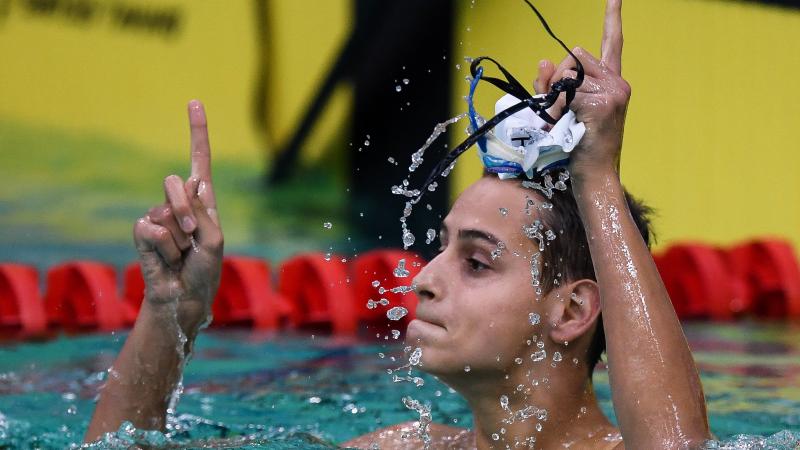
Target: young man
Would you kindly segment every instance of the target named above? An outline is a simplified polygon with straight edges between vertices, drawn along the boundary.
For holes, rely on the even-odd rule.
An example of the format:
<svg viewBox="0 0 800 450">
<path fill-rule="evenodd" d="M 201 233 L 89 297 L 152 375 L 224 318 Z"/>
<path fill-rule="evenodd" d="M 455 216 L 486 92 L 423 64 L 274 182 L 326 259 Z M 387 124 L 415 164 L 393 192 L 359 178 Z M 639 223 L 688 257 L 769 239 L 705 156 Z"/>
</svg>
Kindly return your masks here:
<svg viewBox="0 0 800 450">
<path fill-rule="evenodd" d="M 409 324 L 406 342 L 421 350 L 420 366 L 463 394 L 473 411 L 475 428 L 471 431 L 433 424 L 427 429 L 433 448 L 599 448 L 670 449 L 699 447 L 709 436 L 701 384 L 686 340 L 620 183 L 618 169 L 625 114 L 631 88 L 620 76 L 622 42 L 620 0 L 608 0 L 600 61 L 582 49 L 573 50 L 584 66 L 586 77 L 571 106 L 587 132 L 573 151 L 569 167 L 571 188 L 548 199 L 516 182 L 485 175 L 461 195 L 442 224 L 440 252 L 414 280 L 419 301 L 416 319 Z M 223 242 L 211 183 L 210 156 L 204 111 L 198 102 L 189 103 L 192 144 L 192 173 L 186 183 L 174 174 L 164 180 L 167 201 L 136 223 L 134 235 L 147 288 L 140 315 L 112 369 L 87 433 L 87 441 L 116 430 L 124 419 L 145 430 L 163 428 L 170 395 L 181 374 L 183 359 L 207 316 L 219 281 Z M 351 440 L 346 446 L 392 448 L 422 448 L 423 441 L 409 422 Z M 601 350 L 604 331 L 612 393 L 619 431 L 602 414 L 592 391 L 591 372 Z M 553 81 L 572 74 L 570 58 L 557 67 L 544 61 L 535 85 L 540 93 Z"/>
</svg>

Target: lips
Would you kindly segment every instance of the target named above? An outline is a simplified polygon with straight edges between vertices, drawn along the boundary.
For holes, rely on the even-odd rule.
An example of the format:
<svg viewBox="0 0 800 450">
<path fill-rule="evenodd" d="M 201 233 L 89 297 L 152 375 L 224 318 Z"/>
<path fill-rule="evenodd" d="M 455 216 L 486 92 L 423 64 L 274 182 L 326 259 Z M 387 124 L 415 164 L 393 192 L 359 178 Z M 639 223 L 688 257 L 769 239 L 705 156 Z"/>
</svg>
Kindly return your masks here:
<svg viewBox="0 0 800 450">
<path fill-rule="evenodd" d="M 441 320 L 421 312 L 418 309 L 415 318 L 421 321 L 444 328 L 446 328 Z"/>
</svg>

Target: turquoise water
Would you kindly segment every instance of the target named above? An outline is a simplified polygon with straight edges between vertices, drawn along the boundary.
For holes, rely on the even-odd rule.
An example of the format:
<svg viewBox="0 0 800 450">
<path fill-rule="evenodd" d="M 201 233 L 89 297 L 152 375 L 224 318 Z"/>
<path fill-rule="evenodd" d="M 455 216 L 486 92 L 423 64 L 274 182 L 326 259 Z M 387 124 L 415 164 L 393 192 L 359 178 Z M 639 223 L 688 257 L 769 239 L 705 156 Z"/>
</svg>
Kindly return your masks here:
<svg viewBox="0 0 800 450">
<path fill-rule="evenodd" d="M 403 364 L 400 341 L 345 341 L 310 335 L 265 336 L 239 330 L 223 331 L 211 330 L 200 336 L 196 354 L 187 367 L 184 393 L 168 440 L 162 434 L 147 438 L 173 448 L 222 446 L 221 439 L 231 448 L 335 448 L 334 444 L 386 425 L 418 418 L 403 406 L 400 399 L 407 394 L 431 404 L 434 421 L 471 427 L 469 412 L 462 398 L 427 375 L 422 389 L 410 383 L 393 383 L 386 370 Z M 800 327 L 787 325 L 694 323 L 685 325 L 703 380 L 712 430 L 723 442 L 712 448 L 800 448 Z M 93 409 L 93 400 L 117 351 L 124 341 L 124 334 L 63 337 L 40 343 L 0 343 L 0 449 L 67 448 L 81 440 Z M 595 380 L 599 397 L 605 412 L 612 414 L 606 370 L 597 370 Z M 133 442 L 135 433 L 119 432 L 118 443 Z"/>
</svg>

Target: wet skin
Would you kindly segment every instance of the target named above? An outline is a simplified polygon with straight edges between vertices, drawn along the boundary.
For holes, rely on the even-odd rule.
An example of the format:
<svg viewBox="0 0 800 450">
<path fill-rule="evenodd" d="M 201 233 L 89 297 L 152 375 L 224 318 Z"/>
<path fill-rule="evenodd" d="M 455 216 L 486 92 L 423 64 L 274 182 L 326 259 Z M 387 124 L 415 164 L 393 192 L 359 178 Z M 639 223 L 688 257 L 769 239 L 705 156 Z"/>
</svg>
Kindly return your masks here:
<svg viewBox="0 0 800 450">
<path fill-rule="evenodd" d="M 539 244 L 526 237 L 521 230 L 540 218 L 537 209 L 546 201 L 533 191 L 520 186 L 518 181 L 502 181 L 494 177 L 485 177 L 472 184 L 459 198 L 444 221 L 440 235 L 441 246 L 439 255 L 428 263 L 414 280 L 418 297 L 417 316 L 408 326 L 406 344 L 423 349 L 420 369 L 433 374 L 458 391 L 467 399 L 474 413 L 478 435 L 463 429 L 435 425 L 429 430 L 435 448 L 471 448 L 480 440 L 496 435 L 490 443 L 502 448 L 534 437 L 541 447 L 574 441 L 574 447 L 619 444 L 619 435 L 600 411 L 587 376 L 586 355 L 600 310 L 596 284 L 590 280 L 562 281 L 559 286 L 543 294 L 537 294 L 531 279 L 531 259 L 539 250 Z M 404 441 L 400 428 L 415 429 L 411 424 L 403 424 L 348 443 L 354 446 L 366 446 L 373 441 L 393 448 L 410 448 L 421 443 L 412 431 Z M 519 411 L 527 407 L 548 411 L 546 420 L 531 419 L 507 423 L 511 411 Z M 540 340 L 548 357 L 535 362 L 531 356 L 540 349 Z M 509 398 L 508 411 L 500 407 L 501 395 Z M 504 245 L 500 255 L 493 259 L 492 254 L 501 241 Z M 531 325 L 529 314 L 540 315 L 540 323 Z M 524 211 L 529 198 L 535 201 L 529 215 Z M 556 363 L 552 359 L 555 352 L 560 352 L 561 361 Z"/>
</svg>

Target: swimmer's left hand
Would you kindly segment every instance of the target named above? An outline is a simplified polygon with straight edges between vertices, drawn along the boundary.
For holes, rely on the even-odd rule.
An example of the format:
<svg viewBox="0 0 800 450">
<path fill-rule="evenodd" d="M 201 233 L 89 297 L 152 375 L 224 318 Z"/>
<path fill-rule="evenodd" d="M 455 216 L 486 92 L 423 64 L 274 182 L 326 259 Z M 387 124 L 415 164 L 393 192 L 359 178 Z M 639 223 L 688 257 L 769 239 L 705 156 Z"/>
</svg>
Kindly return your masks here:
<svg viewBox="0 0 800 450">
<path fill-rule="evenodd" d="M 585 78 L 570 106 L 577 116 L 577 120 L 585 124 L 586 132 L 579 144 L 573 151 L 570 157 L 570 171 L 573 178 L 579 179 L 594 175 L 618 174 L 626 112 L 631 93 L 631 86 L 621 77 L 621 59 L 623 42 L 621 16 L 621 0 L 607 0 L 601 51 L 601 56 L 599 60 L 582 48 L 576 48 L 572 51 L 584 66 Z M 548 86 L 564 77 L 576 78 L 577 74 L 573 69 L 575 63 L 570 55 L 555 68 L 550 61 L 542 61 L 539 65 L 539 74 L 535 82 L 536 91 L 540 93 L 548 91 Z M 559 111 L 564 107 L 564 94 L 552 110 Z"/>
</svg>

